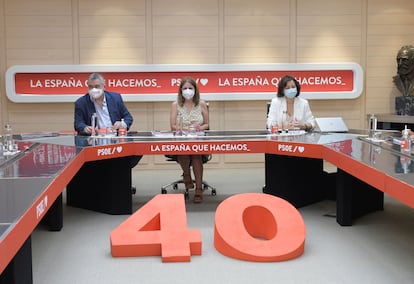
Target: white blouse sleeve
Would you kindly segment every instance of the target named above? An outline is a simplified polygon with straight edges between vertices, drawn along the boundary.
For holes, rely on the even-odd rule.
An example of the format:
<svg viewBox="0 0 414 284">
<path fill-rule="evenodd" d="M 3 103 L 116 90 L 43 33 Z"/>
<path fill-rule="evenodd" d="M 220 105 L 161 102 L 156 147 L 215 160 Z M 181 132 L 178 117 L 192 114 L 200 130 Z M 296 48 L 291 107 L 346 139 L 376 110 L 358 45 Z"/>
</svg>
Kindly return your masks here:
<svg viewBox="0 0 414 284">
<path fill-rule="evenodd" d="M 312 127 L 313 129 L 315 126 L 315 120 L 311 110 L 309 104 L 307 100 L 303 99 L 303 112 L 304 116 L 303 118 L 304 122 L 309 123 L 313 126 Z"/>
<path fill-rule="evenodd" d="M 268 130 L 271 126 L 273 121 L 278 121 L 278 110 L 279 108 L 277 102 L 277 98 L 273 98 L 271 102 L 267 117 L 267 121 L 266 125 Z"/>
</svg>

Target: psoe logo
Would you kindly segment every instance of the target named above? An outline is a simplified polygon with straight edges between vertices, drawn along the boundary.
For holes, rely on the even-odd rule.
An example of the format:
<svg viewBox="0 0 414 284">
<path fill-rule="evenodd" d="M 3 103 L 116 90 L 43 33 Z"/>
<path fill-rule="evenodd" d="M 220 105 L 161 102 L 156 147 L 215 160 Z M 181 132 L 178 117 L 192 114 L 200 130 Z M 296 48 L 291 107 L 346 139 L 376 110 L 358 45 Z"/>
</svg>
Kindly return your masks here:
<svg viewBox="0 0 414 284">
<path fill-rule="evenodd" d="M 38 204 L 36 207 L 36 216 L 38 220 L 40 218 L 47 208 L 48 204 L 48 196 L 46 195 Z"/>
<path fill-rule="evenodd" d="M 289 152 L 293 153 L 298 152 L 303 153 L 305 151 L 305 147 L 304 146 L 300 146 L 294 145 L 296 146 L 289 144 L 279 144 L 278 147 L 278 151 L 283 152 Z"/>
<path fill-rule="evenodd" d="M 123 149 L 123 147 L 121 146 L 113 146 L 115 147 L 111 147 L 101 148 L 97 150 L 97 156 L 101 156 L 114 155 L 116 153 L 121 153 Z"/>
</svg>

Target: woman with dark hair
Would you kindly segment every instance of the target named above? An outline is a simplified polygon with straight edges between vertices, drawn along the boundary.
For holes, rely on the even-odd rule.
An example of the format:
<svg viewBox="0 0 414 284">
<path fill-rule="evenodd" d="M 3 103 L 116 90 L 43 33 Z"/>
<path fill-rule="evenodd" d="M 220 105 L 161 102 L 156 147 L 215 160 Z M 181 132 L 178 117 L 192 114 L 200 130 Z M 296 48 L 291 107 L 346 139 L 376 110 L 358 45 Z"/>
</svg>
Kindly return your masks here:
<svg viewBox="0 0 414 284">
<path fill-rule="evenodd" d="M 275 124 L 281 129 L 286 122 L 288 129 L 301 129 L 307 131 L 312 130 L 315 125 L 315 121 L 307 100 L 299 97 L 301 88 L 299 83 L 293 76 L 287 75 L 279 81 L 277 96 L 272 99 L 269 110 L 267 120 L 267 126 L 269 130 Z"/>
<path fill-rule="evenodd" d="M 190 77 L 186 77 L 180 83 L 178 91 L 177 100 L 171 104 L 170 121 L 170 126 L 173 131 L 188 131 L 190 127 L 200 131 L 209 129 L 209 116 L 206 102 L 200 99 L 200 93 L 196 81 Z M 192 166 L 194 174 L 196 188 L 195 190 L 194 203 L 201 203 L 203 199 L 202 181 L 203 179 L 203 170 L 202 155 L 178 155 L 178 161 L 183 171 L 183 180 L 187 190 L 195 186 L 191 177 L 190 165 Z"/>
</svg>

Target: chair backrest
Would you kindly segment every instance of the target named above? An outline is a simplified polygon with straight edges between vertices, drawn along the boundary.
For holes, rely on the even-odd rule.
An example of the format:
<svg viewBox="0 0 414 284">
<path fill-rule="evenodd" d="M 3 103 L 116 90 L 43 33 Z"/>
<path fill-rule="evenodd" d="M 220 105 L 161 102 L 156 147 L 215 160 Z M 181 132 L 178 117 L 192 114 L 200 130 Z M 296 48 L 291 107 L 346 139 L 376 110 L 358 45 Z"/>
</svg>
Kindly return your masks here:
<svg viewBox="0 0 414 284">
<path fill-rule="evenodd" d="M 202 162 L 203 164 L 206 163 L 212 159 L 212 155 L 210 154 L 205 154 L 207 155 L 203 155 L 202 158 Z M 209 107 L 210 109 L 209 103 L 210 102 L 206 102 L 208 112 L 209 114 Z M 205 130 L 210 130 L 210 117 L 209 120 L 209 125 L 208 123 L 209 127 Z"/>
<path fill-rule="evenodd" d="M 209 114 L 209 108 L 210 106 L 209 106 L 209 102 L 206 102 L 207 108 Z M 207 130 L 210 130 L 210 121 L 209 121 L 209 126 Z M 210 119 L 209 120 L 210 120 Z"/>
<path fill-rule="evenodd" d="M 267 129 L 267 120 L 270 108 L 271 102 L 267 102 L 266 107 L 267 112 L 266 113 L 265 124 Z"/>
</svg>

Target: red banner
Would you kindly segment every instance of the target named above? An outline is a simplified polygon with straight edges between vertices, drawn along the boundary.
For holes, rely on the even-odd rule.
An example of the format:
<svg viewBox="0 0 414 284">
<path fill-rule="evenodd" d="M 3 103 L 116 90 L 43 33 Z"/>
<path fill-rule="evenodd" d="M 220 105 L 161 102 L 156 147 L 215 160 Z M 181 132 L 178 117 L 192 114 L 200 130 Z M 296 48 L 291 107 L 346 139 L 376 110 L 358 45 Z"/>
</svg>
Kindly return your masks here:
<svg viewBox="0 0 414 284">
<path fill-rule="evenodd" d="M 168 101 L 175 99 L 180 81 L 187 76 L 193 77 L 197 81 L 203 98 L 210 100 L 252 100 L 269 99 L 276 94 L 278 84 L 281 78 L 287 74 L 295 76 L 301 84 L 302 97 L 310 99 L 321 99 L 354 98 L 360 95 L 362 88 L 362 70 L 357 64 L 334 63 L 330 64 L 305 64 L 271 65 L 267 64 L 247 65 L 174 65 L 116 66 L 89 66 L 89 68 L 82 66 L 28 66 L 15 66 L 8 70 L 6 83 L 8 90 L 7 94 L 11 100 L 16 102 L 59 101 L 71 101 L 87 92 L 87 77 L 92 72 L 99 72 L 105 77 L 107 90 L 121 93 L 126 101 Z"/>
</svg>

